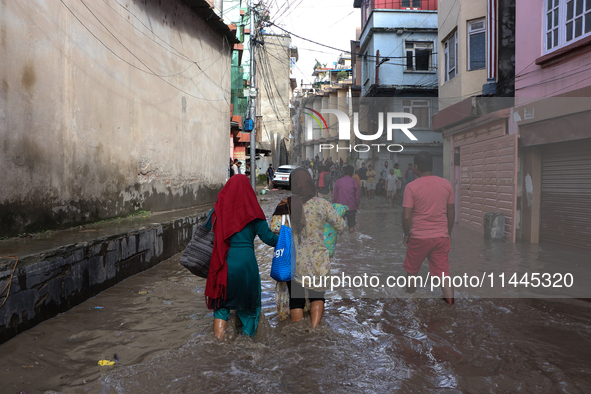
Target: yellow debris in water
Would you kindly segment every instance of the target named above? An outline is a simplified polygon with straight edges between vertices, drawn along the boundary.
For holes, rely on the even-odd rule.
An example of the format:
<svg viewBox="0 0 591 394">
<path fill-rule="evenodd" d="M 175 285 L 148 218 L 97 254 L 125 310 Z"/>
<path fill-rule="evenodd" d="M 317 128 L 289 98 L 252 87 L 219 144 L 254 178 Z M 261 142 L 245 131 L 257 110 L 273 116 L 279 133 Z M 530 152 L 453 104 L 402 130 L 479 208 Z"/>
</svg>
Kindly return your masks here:
<svg viewBox="0 0 591 394">
<path fill-rule="evenodd" d="M 101 366 L 111 366 L 115 364 L 115 362 L 114 361 L 106 360 L 99 360 L 98 363 Z"/>
</svg>

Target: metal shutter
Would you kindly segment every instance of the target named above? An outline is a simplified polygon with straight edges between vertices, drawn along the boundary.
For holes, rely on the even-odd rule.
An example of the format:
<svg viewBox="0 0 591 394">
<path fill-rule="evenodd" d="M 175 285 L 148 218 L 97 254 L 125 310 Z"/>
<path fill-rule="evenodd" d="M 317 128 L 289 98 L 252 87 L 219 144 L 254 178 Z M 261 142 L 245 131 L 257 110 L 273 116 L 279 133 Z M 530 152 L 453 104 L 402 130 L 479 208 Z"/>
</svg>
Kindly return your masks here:
<svg viewBox="0 0 591 394">
<path fill-rule="evenodd" d="M 460 223 L 464 225 L 479 231 L 484 231 L 483 223 L 485 212 L 503 212 L 505 216 L 505 239 L 510 242 L 515 242 L 515 229 L 514 222 L 516 205 L 517 149 L 517 135 L 508 135 L 486 141 L 467 145 L 460 147 L 461 182 L 460 187 Z"/>
<path fill-rule="evenodd" d="M 542 155 L 542 182 L 540 242 L 556 243 L 562 245 L 587 249 L 591 250 L 591 138 L 570 142 L 551 144 L 544 147 Z"/>
</svg>

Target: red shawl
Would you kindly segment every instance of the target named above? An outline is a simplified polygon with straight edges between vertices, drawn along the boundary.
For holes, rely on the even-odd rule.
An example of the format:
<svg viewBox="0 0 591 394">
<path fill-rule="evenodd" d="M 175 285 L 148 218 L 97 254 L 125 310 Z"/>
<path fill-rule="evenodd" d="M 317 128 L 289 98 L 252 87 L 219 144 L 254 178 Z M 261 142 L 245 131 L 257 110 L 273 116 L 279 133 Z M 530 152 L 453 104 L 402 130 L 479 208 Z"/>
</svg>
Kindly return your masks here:
<svg viewBox="0 0 591 394">
<path fill-rule="evenodd" d="M 230 245 L 230 237 L 243 229 L 247 224 L 256 219 L 265 219 L 265 216 L 258 202 L 256 195 L 251 186 L 248 179 L 245 175 L 233 175 L 228 181 L 218 195 L 212 218 L 214 222 L 213 231 L 215 235 L 213 251 L 205 291 L 206 302 L 209 309 L 215 309 L 220 301 L 225 300 L 227 287 L 227 257 Z"/>
<path fill-rule="evenodd" d="M 322 172 L 320 175 L 318 185 L 319 188 L 323 188 L 325 187 L 324 176 L 329 173 L 327 172 Z"/>
</svg>

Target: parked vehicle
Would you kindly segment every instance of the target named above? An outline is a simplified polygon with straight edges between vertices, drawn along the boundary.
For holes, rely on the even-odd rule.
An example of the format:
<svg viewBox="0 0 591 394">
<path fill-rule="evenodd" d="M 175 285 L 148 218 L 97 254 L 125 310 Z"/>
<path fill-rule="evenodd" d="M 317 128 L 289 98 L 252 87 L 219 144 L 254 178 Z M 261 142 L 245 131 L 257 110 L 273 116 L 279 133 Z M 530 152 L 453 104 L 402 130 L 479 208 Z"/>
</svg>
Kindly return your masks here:
<svg viewBox="0 0 591 394">
<path fill-rule="evenodd" d="M 295 169 L 300 166 L 294 165 L 284 165 L 277 168 L 274 175 L 273 182 L 273 187 L 275 188 L 282 187 L 289 188 L 289 181 L 290 173 Z"/>
</svg>

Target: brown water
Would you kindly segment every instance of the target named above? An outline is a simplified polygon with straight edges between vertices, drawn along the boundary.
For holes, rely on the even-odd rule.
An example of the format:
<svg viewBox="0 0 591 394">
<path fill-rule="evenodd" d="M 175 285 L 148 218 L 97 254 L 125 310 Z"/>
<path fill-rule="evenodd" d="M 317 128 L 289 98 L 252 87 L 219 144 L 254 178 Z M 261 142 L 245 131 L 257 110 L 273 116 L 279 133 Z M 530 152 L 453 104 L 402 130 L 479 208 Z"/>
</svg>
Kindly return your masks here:
<svg viewBox="0 0 591 394">
<path fill-rule="evenodd" d="M 272 249 L 256 243 L 263 281 L 263 311 L 265 316 L 254 339 L 243 337 L 232 329 L 222 344 L 212 334 L 212 315 L 205 307 L 203 296 L 205 281 L 192 275 L 178 264 L 178 255 L 154 268 L 127 280 L 67 312 L 41 324 L 0 346 L 0 393 L 42 393 L 49 390 L 66 393 L 184 393 L 207 392 L 381 393 L 388 392 L 415 393 L 591 393 L 591 304 L 577 300 L 549 299 L 494 299 L 472 298 L 462 290 L 455 306 L 448 306 L 437 298 L 422 298 L 439 293 L 426 291 L 409 299 L 401 289 L 393 289 L 379 298 L 360 297 L 358 290 L 342 289 L 332 293 L 326 305 L 325 319 L 317 329 L 312 330 L 308 318 L 296 324 L 278 321 L 274 300 L 274 283 L 268 276 Z M 359 215 L 357 233 L 340 237 L 333 272 L 400 272 L 405 249 L 399 244 L 400 208 L 388 209 L 382 200 L 364 204 Z M 513 265 L 549 264 L 561 258 L 555 251 L 510 244 L 483 244 L 479 235 L 461 230 L 454 237 L 451 258 L 452 266 L 471 263 L 484 267 L 509 261 Z M 265 212 L 269 215 L 283 193 L 266 195 Z M 115 354 L 119 361 L 113 366 L 99 367 L 100 359 L 115 360 Z M 569 259 L 585 258 L 573 251 Z"/>
</svg>

